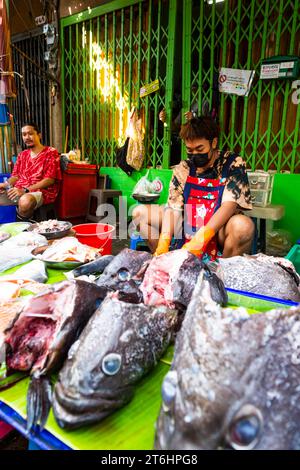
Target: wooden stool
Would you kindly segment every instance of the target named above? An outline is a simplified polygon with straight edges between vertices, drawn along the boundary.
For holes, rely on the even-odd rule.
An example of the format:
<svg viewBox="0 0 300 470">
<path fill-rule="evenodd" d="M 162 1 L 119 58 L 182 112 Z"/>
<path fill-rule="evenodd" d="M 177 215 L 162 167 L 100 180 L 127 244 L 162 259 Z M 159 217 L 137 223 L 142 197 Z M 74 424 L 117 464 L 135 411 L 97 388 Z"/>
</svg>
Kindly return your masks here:
<svg viewBox="0 0 300 470">
<path fill-rule="evenodd" d="M 34 211 L 33 217 L 31 218 L 37 222 L 40 222 L 46 220 L 53 219 L 57 219 L 57 215 L 55 205 L 54 203 L 49 203 L 51 204 L 47 204 L 43 205 Z"/>
<path fill-rule="evenodd" d="M 92 189 L 89 193 L 88 208 L 88 212 L 86 217 L 86 221 L 98 222 L 105 216 L 97 216 L 97 211 L 100 206 L 107 203 L 115 197 L 118 197 L 122 195 L 122 192 L 117 190 L 111 189 Z"/>
<path fill-rule="evenodd" d="M 253 206 L 252 210 L 245 211 L 244 214 L 252 218 L 256 226 L 257 230 L 259 230 L 258 234 L 258 238 L 259 248 L 261 252 L 265 253 L 266 249 L 266 221 L 267 219 L 275 221 L 280 220 L 284 216 L 285 212 L 285 207 L 282 205 L 270 205 L 263 207 L 257 206 Z M 258 225 L 258 219 L 259 221 L 259 228 Z"/>
</svg>

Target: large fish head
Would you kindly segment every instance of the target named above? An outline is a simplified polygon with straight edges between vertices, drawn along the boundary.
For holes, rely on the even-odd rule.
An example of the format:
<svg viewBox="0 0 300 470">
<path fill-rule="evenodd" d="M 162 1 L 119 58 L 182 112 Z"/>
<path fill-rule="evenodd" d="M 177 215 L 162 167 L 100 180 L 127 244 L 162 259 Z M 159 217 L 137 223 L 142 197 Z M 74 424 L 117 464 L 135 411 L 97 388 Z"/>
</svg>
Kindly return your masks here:
<svg viewBox="0 0 300 470">
<path fill-rule="evenodd" d="M 121 302 L 117 297 L 117 293 L 108 295 L 100 307 L 95 313 L 76 344 L 69 351 L 68 359 L 60 373 L 59 380 L 56 385 L 53 404 L 55 416 L 60 426 L 71 428 L 99 420 L 116 409 L 121 407 L 131 399 L 134 385 L 153 365 L 163 353 L 170 342 L 177 325 L 177 312 L 164 307 L 152 308 L 147 307 L 142 304 L 137 305 Z"/>
<path fill-rule="evenodd" d="M 144 303 L 147 305 L 167 305 L 172 308 L 176 308 L 180 310 L 185 310 L 191 299 L 199 275 L 202 271 L 205 277 L 209 282 L 212 298 L 219 303 L 227 303 L 227 294 L 222 281 L 216 274 L 212 273 L 208 267 L 197 257 L 186 250 L 174 250 L 157 257 L 153 257 L 145 274 L 141 287 L 143 293 Z"/>
<path fill-rule="evenodd" d="M 162 406 L 157 425 L 156 448 L 189 450 L 204 449 L 300 449 L 300 309 L 296 308 L 284 311 L 273 311 L 250 316 L 244 309 L 223 309 L 207 299 L 209 294 L 207 285 L 201 292 L 198 285 L 177 338 L 174 360 L 170 371 L 164 379 L 162 387 Z"/>
<path fill-rule="evenodd" d="M 120 298 L 125 301 L 135 303 L 141 302 L 141 294 L 139 290 L 139 283 L 136 277 L 141 270 L 144 264 L 148 262 L 152 257 L 150 253 L 128 249 L 124 249 L 117 255 L 105 269 L 103 273 L 99 278 L 97 282 L 97 285 L 105 287 L 109 293 L 109 291 L 120 291 Z"/>
</svg>

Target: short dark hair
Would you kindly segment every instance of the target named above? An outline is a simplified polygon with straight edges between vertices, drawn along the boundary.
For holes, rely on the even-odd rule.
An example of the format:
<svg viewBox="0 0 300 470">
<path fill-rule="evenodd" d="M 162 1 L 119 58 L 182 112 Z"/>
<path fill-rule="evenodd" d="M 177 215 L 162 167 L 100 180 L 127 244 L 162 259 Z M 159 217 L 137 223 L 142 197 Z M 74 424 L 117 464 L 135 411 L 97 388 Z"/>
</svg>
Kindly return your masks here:
<svg viewBox="0 0 300 470">
<path fill-rule="evenodd" d="M 212 142 L 214 138 L 219 138 L 219 133 L 220 133 L 218 125 L 212 117 L 208 116 L 198 116 L 200 117 L 193 118 L 186 123 L 181 126 L 180 135 L 181 139 L 186 140 L 205 139 Z"/>
<path fill-rule="evenodd" d="M 35 122 L 27 121 L 24 124 L 23 122 L 22 128 L 26 126 L 30 126 L 34 128 L 34 129 L 38 134 L 41 133 L 41 132 L 38 125 Z"/>
</svg>

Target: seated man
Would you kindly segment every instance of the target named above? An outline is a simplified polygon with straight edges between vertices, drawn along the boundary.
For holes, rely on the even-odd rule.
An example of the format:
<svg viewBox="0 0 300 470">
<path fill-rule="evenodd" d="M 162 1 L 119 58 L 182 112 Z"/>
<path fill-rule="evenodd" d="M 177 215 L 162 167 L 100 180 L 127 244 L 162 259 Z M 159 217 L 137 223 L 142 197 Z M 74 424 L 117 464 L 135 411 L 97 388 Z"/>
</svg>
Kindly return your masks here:
<svg viewBox="0 0 300 470">
<path fill-rule="evenodd" d="M 0 205 L 17 205 L 17 211 L 19 220 L 25 220 L 32 217 L 34 210 L 45 204 L 53 203 L 58 194 L 61 175 L 59 155 L 56 149 L 41 144 L 41 134 L 36 124 L 32 123 L 25 123 L 22 128 L 22 138 L 27 148 L 19 154 L 11 176 L 5 183 L 0 183 Z"/>
<path fill-rule="evenodd" d="M 229 257 L 249 252 L 254 234 L 254 224 L 250 218 L 240 213 L 240 209 L 252 209 L 250 191 L 245 164 L 240 156 L 228 151 L 221 151 L 217 148 L 219 133 L 217 123 L 210 117 L 205 117 L 193 118 L 181 127 L 180 136 L 185 143 L 188 159 L 180 162 L 174 169 L 170 185 L 168 202 L 165 208 L 155 205 L 137 206 L 133 212 L 133 221 L 138 228 L 142 237 L 147 240 L 150 248 L 155 255 L 160 255 L 168 251 L 174 232 L 177 239 L 176 247 L 185 249 L 206 260 L 215 260 L 218 256 Z"/>
</svg>

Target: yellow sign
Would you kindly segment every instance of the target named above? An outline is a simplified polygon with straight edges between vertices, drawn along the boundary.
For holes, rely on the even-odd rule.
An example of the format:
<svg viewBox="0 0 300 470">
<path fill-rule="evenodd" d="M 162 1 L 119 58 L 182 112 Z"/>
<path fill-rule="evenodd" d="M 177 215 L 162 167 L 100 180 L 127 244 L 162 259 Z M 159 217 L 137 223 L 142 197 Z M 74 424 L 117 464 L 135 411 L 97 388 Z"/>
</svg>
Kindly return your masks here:
<svg viewBox="0 0 300 470">
<path fill-rule="evenodd" d="M 146 96 L 150 94 L 159 90 L 159 81 L 157 78 L 156 80 L 140 88 L 140 96 L 141 98 Z"/>
</svg>

